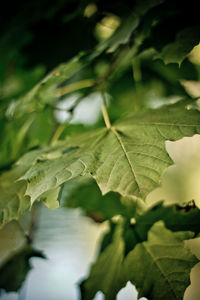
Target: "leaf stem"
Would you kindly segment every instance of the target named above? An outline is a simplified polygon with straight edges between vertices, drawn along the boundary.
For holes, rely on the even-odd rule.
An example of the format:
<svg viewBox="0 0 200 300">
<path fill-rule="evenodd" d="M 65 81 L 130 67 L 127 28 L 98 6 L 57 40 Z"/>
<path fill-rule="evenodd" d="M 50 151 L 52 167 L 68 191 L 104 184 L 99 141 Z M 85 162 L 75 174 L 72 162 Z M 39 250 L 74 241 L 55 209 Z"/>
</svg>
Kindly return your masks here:
<svg viewBox="0 0 200 300">
<path fill-rule="evenodd" d="M 102 112 L 105 123 L 107 128 L 110 129 L 111 129 L 111 125 L 107 109 L 106 104 L 106 100 L 105 95 L 106 94 L 102 93 L 103 103 L 102 108 Z"/>
<path fill-rule="evenodd" d="M 95 82 L 94 79 L 85 79 L 87 80 L 83 80 L 78 82 L 74 82 L 65 86 L 61 88 L 56 91 L 56 95 L 57 97 L 61 97 L 62 96 L 76 91 L 81 89 L 90 87 L 94 86 Z"/>
<path fill-rule="evenodd" d="M 50 142 L 50 146 L 53 146 L 56 141 L 58 140 L 64 129 L 66 125 L 66 123 L 65 123 L 58 125 L 58 126 L 54 134 L 53 133 L 53 137 L 52 137 Z"/>
</svg>

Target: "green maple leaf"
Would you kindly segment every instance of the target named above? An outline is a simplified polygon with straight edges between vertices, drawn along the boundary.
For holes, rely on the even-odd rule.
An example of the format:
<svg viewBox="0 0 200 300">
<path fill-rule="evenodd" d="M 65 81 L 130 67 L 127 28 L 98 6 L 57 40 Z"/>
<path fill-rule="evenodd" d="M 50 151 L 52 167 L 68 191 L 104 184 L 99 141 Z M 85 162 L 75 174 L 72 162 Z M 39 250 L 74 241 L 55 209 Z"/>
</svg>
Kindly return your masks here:
<svg viewBox="0 0 200 300">
<path fill-rule="evenodd" d="M 130 280 L 135 285 L 139 293 L 138 297 L 146 297 L 150 300 L 159 300 L 175 299 L 179 300 L 183 298 L 184 292 L 190 281 L 190 276 L 189 276 L 191 269 L 198 261 L 184 244 L 184 240 L 191 238 L 191 233 L 187 232 L 179 232 L 173 233 L 165 228 L 162 222 L 157 222 L 151 229 L 148 234 L 148 241 L 139 244 L 129 253 L 124 262 L 123 271 L 124 282 Z"/>
<path fill-rule="evenodd" d="M 200 39 L 199 26 L 195 26 L 197 27 L 193 27 L 187 28 L 178 33 L 175 41 L 174 42 L 167 45 L 162 49 L 161 53 L 157 54 L 155 57 L 163 60 L 165 64 L 172 63 L 178 63 L 180 67 L 183 61 L 194 47 L 200 42 Z"/>
<path fill-rule="evenodd" d="M 0 176 L 0 223 L 1 225 L 10 221 L 14 219 L 18 219 L 21 214 L 29 207 L 30 207 L 30 202 L 29 197 L 25 196 L 24 196 L 26 189 L 26 183 L 17 181 L 17 180 L 22 173 L 23 175 L 23 168 L 15 168 L 11 170 L 4 173 Z"/>
<path fill-rule="evenodd" d="M 41 155 L 45 156 L 46 148 L 41 150 L 35 150 L 30 152 L 26 154 L 14 165 L 12 169 L 3 173 L 0 177 L 0 226 L 14 219 L 18 219 L 27 209 L 31 207 L 30 197 L 25 195 L 27 184 L 25 181 L 19 181 L 18 179 L 35 163 L 40 159 Z M 59 204 L 57 200 L 60 187 L 54 189 L 46 191 L 45 193 L 41 194 L 37 201 L 43 200 L 46 206 L 53 209 L 59 206 Z"/>
<path fill-rule="evenodd" d="M 149 231 L 147 241 L 142 241 L 141 235 L 141 241 L 137 240 L 137 244 L 125 257 L 125 244 L 130 243 L 130 239 L 125 238 L 126 229 L 122 221 L 115 226 L 113 237 L 110 243 L 103 250 L 100 254 L 95 264 L 93 264 L 88 278 L 81 283 L 82 300 L 92 299 L 99 290 L 103 292 L 106 299 L 115 299 L 118 292 L 121 288 L 125 286 L 128 281 L 131 281 L 136 287 L 139 293 L 138 298 L 145 296 L 150 300 L 167 299 L 182 299 L 185 288 L 190 284 L 190 273 L 191 269 L 198 261 L 190 251 L 184 244 L 184 240 L 192 237 L 194 235 L 190 232 L 178 232 L 174 233 L 164 227 L 163 221 L 155 223 Z M 141 234 L 138 231 L 138 236 Z"/>
<path fill-rule="evenodd" d="M 89 173 L 93 176 L 100 188 L 102 193 L 105 194 L 111 191 L 117 192 L 123 196 L 144 198 L 156 187 L 160 185 L 160 177 L 166 167 L 173 163 L 165 148 L 165 140 L 175 141 L 185 136 L 191 136 L 200 132 L 200 123 L 199 112 L 186 110 L 181 104 L 165 107 L 160 109 L 138 114 L 124 119 L 116 123 L 110 128 L 102 128 L 87 132 L 67 139 L 66 143 L 63 143 L 60 149 L 62 155 L 54 159 L 39 161 L 22 176 L 20 180 L 26 180 L 27 184 L 26 195 L 30 196 L 32 203 L 43 193 L 60 185 L 64 182 L 81 175 Z"/>
<path fill-rule="evenodd" d="M 125 253 L 128 254 L 137 244 L 148 240 L 148 233 L 152 226 L 157 222 L 162 220 L 165 224 L 166 228 L 174 232 L 181 231 L 191 231 L 195 233 L 195 237 L 199 232 L 200 218 L 200 212 L 198 209 L 194 209 L 186 213 L 171 206 L 166 207 L 160 203 L 153 207 L 142 214 L 137 216 L 131 215 L 135 217 L 134 219 L 127 218 L 124 227 L 124 233 L 123 237 L 125 242 Z M 104 237 L 101 244 L 101 252 L 111 243 L 116 226 L 116 224 L 110 219 L 110 230 Z M 133 220 L 133 224 L 129 221 Z"/>
</svg>

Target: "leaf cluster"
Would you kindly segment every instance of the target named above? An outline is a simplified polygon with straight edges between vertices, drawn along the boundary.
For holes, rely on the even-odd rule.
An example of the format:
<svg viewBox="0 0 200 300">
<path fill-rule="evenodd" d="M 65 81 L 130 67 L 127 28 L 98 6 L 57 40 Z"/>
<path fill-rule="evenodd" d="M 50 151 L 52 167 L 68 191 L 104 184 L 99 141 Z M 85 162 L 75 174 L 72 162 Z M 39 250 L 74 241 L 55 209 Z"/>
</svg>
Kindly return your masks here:
<svg viewBox="0 0 200 300">
<path fill-rule="evenodd" d="M 163 171 L 175 162 L 166 150 L 166 141 L 176 141 L 186 137 L 191 137 L 200 133 L 199 97 L 199 68 L 198 55 L 200 38 L 199 21 L 196 0 L 181 6 L 178 1 L 157 0 L 133 1 L 116 1 L 115 5 L 108 1 L 79 1 L 78 5 L 73 0 L 52 2 L 44 0 L 38 2 L 32 1 L 5 3 L 4 16 L 1 21 L 0 55 L 3 59 L 0 68 L 0 123 L 1 129 L 0 172 L 0 236 L 2 251 L 0 288 L 10 291 L 18 290 L 30 268 L 29 257 L 42 256 L 41 252 L 34 250 L 16 221 L 37 203 L 42 202 L 51 209 L 63 206 L 83 209 L 95 222 L 109 222 L 109 231 L 103 238 L 97 260 L 92 266 L 89 277 L 81 283 L 81 299 L 92 299 L 99 290 L 103 292 L 106 299 L 115 299 L 118 292 L 129 280 L 137 287 L 139 297 L 146 297 L 150 300 L 182 299 L 186 288 L 190 283 L 190 271 L 198 261 L 184 241 L 199 235 L 199 218 L 198 199 L 187 199 L 186 204 L 178 197 L 173 206 L 166 206 L 166 199 L 160 199 L 159 203 L 148 203 L 147 197 L 155 188 L 161 186 Z M 81 105 L 87 112 L 86 101 L 90 96 L 93 101 L 97 98 L 101 100 L 102 116 L 93 125 L 77 124 L 75 120 Z M 18 247 L 11 252 L 13 246 L 6 243 L 5 235 L 13 230 Z M 57 116 L 59 111 L 69 117 L 62 122 Z M 61 105 L 67 100 L 67 108 Z"/>
</svg>

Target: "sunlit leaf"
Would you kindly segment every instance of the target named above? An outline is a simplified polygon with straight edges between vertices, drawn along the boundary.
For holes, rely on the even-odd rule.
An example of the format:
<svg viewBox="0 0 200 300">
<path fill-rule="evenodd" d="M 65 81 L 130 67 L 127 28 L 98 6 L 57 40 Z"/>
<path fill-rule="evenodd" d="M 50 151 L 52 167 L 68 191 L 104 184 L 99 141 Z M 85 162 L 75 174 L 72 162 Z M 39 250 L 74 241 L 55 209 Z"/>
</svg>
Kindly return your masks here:
<svg viewBox="0 0 200 300">
<path fill-rule="evenodd" d="M 181 85 L 182 85 L 188 94 L 192 97 L 196 98 L 200 97 L 200 82 L 198 81 L 181 80 L 180 81 Z"/>
<path fill-rule="evenodd" d="M 160 200 L 164 200 L 166 205 L 172 205 L 176 204 L 186 208 L 191 206 L 191 208 L 196 206 L 196 207 L 200 208 L 200 203 L 199 198 L 200 196 L 199 183 L 200 165 L 199 167 L 200 157 L 199 151 L 200 149 L 200 135 L 195 135 L 192 137 L 185 137 L 182 139 L 175 142 L 166 142 L 166 148 L 168 152 L 174 163 L 173 165 L 167 168 L 163 174 L 161 186 L 150 193 L 146 199 L 146 203 L 151 206 L 152 204 L 157 202 Z"/>
<path fill-rule="evenodd" d="M 36 163 L 21 179 L 27 181 L 27 186 L 26 195 L 30 196 L 32 202 L 44 192 L 60 185 L 64 182 L 81 175 L 89 173 L 95 178 L 103 194 L 113 191 L 117 192 L 124 196 L 144 197 L 151 191 L 160 184 L 160 178 L 164 169 L 169 166 L 172 162 L 165 149 L 165 140 L 177 140 L 185 136 L 191 136 L 200 131 L 199 111 L 189 111 L 183 108 L 181 104 L 173 106 L 165 107 L 160 109 L 141 114 L 137 114 L 133 116 L 117 122 L 110 129 L 104 128 L 75 136 L 67 139 L 66 146 L 70 151 L 55 159 L 48 160 Z"/>
</svg>

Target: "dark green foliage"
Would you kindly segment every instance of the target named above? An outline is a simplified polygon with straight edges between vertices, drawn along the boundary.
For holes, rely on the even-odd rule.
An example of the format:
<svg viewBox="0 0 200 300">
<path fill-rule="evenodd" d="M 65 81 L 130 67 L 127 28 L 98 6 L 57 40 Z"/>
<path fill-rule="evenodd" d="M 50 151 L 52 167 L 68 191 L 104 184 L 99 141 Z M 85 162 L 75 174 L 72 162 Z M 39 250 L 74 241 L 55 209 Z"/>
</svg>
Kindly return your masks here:
<svg viewBox="0 0 200 300">
<path fill-rule="evenodd" d="M 31 269 L 31 265 L 29 260 L 33 257 L 37 257 L 44 258 L 44 255 L 39 251 L 35 250 L 29 246 L 27 246 L 27 247 L 23 249 L 13 257 L 4 264 L 0 269 L 0 289 L 4 289 L 8 292 L 12 291 L 16 291 L 20 288 L 24 281 L 28 273 Z"/>
<path fill-rule="evenodd" d="M 70 181 L 65 187 L 67 195 L 64 199 L 67 207 L 75 208 L 79 207 L 83 209 L 86 213 L 90 217 L 94 218 L 94 220 L 102 222 L 103 221 L 109 219 L 118 214 L 127 215 L 128 211 L 125 206 L 121 203 L 120 199 L 120 195 L 115 193 L 111 192 L 102 197 L 102 195 L 97 185 L 93 180 L 89 179 L 87 183 L 83 181 L 80 185 L 75 183 L 71 193 L 69 192 L 70 188 Z M 88 190 L 90 191 L 88 195 Z"/>
<path fill-rule="evenodd" d="M 104 293 L 106 299 L 115 299 L 117 292 L 130 280 L 137 288 L 139 292 L 139 297 L 147 297 L 150 299 L 160 299 L 167 300 L 170 294 L 171 299 L 182 299 L 185 288 L 189 283 L 189 279 L 188 272 L 198 261 L 184 245 L 183 241 L 193 236 L 188 232 L 181 232 L 173 233 L 165 228 L 162 222 L 155 223 L 148 233 L 148 239 L 146 242 L 138 241 L 137 246 L 129 251 L 127 256 L 124 255 L 123 222 L 116 226 L 111 243 L 100 254 L 96 262 L 92 265 L 89 277 L 81 283 L 81 291 L 82 299 L 93 299 L 97 291 L 100 290 Z M 177 286 L 177 280 L 179 283 Z"/>
</svg>

